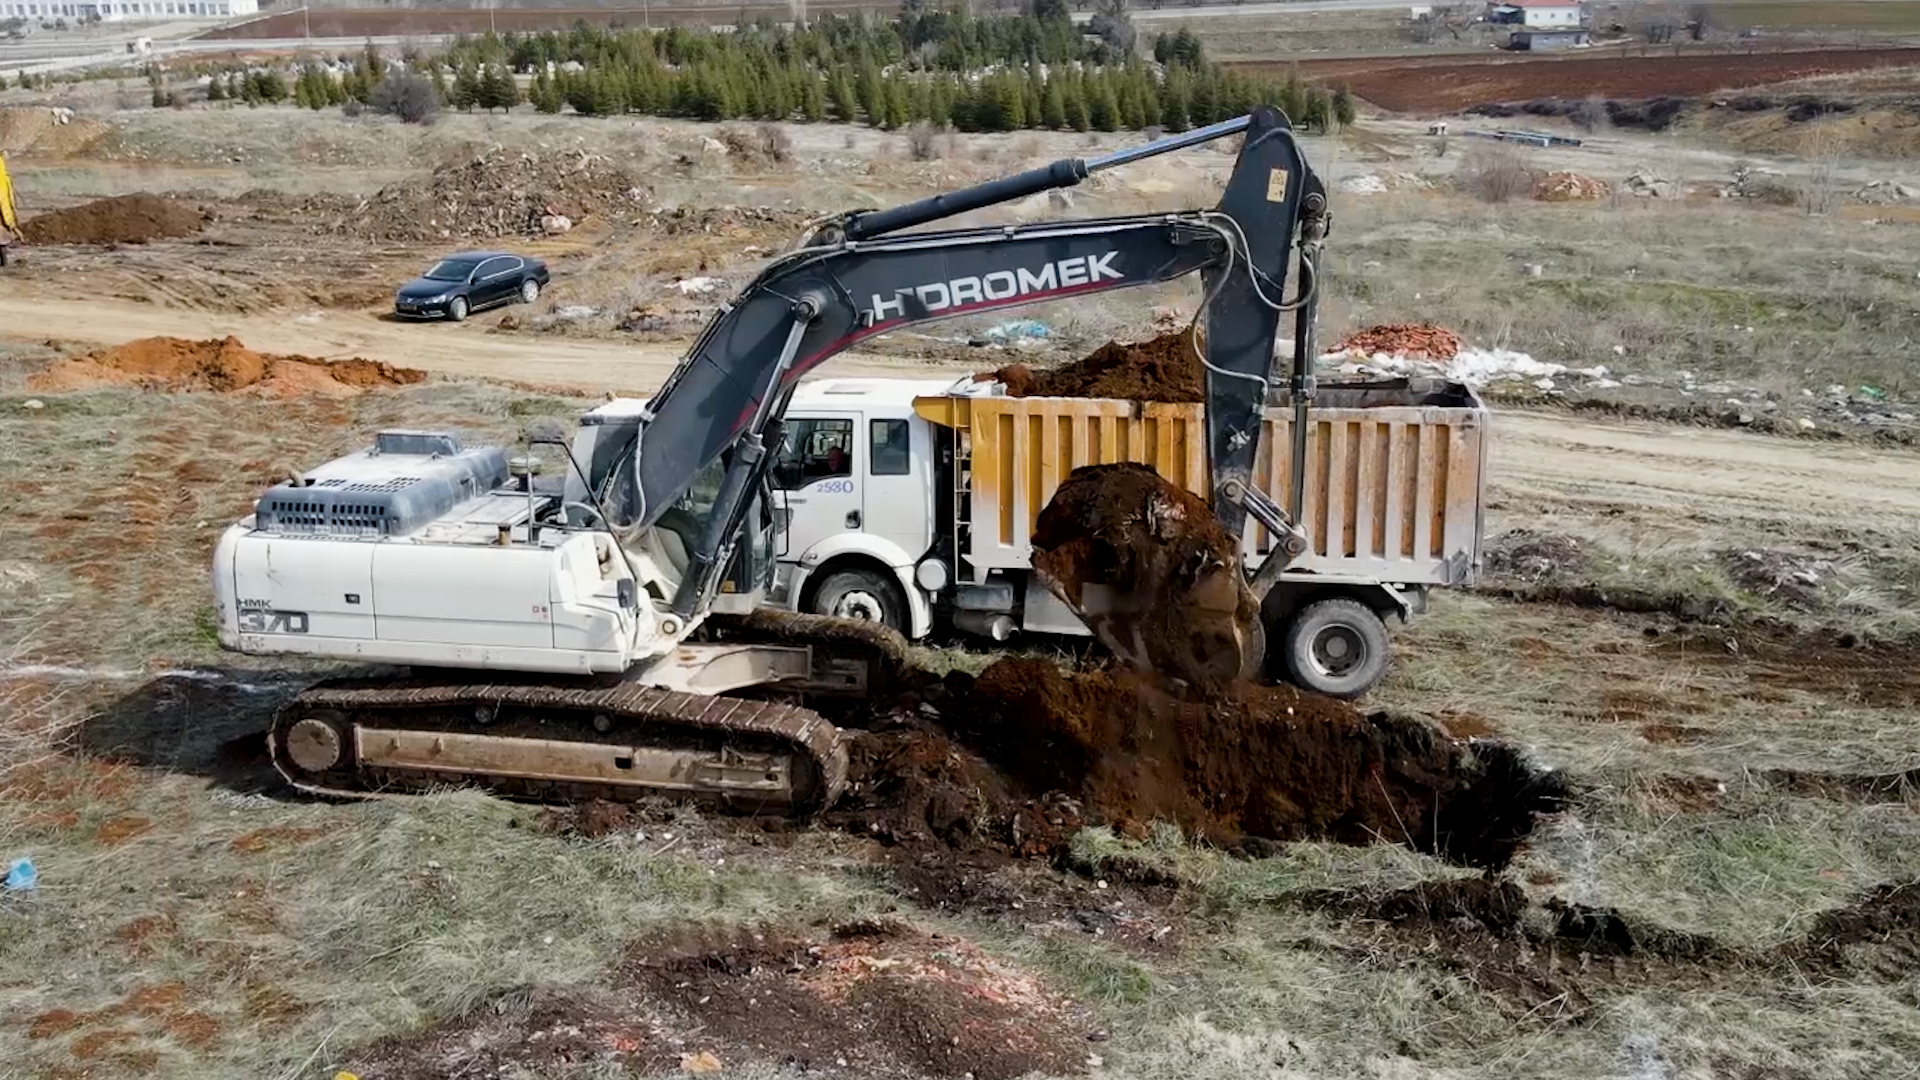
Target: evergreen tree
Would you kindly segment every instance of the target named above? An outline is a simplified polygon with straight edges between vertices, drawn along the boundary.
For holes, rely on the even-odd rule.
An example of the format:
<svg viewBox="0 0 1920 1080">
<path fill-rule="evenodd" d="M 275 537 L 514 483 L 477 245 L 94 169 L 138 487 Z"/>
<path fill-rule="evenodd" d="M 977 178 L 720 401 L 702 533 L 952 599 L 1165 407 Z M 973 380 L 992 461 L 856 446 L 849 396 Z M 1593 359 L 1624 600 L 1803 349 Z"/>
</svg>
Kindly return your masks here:
<svg viewBox="0 0 1920 1080">
<path fill-rule="evenodd" d="M 909 90 L 905 79 L 895 78 L 889 80 L 886 98 L 886 126 L 890 131 L 904 128 L 912 120 Z"/>
<path fill-rule="evenodd" d="M 227 99 L 225 79 L 223 74 L 217 73 L 209 80 L 206 97 L 209 102 L 222 101 Z"/>
<path fill-rule="evenodd" d="M 480 76 L 472 60 L 467 60 L 457 70 L 449 101 L 452 106 L 463 111 L 469 111 L 480 102 L 483 86 Z"/>
<path fill-rule="evenodd" d="M 536 109 L 543 114 L 555 114 L 560 111 L 562 103 L 557 90 L 545 69 L 542 67 L 537 70 L 530 90 L 529 99 Z"/>
<path fill-rule="evenodd" d="M 384 78 L 386 66 L 370 39 L 365 42 L 361 59 L 369 85 L 376 84 Z"/>
<path fill-rule="evenodd" d="M 810 74 L 804 76 L 800 106 L 801 118 L 810 123 L 820 122 L 825 119 L 827 111 L 827 97 L 824 84 L 816 75 Z"/>
<path fill-rule="evenodd" d="M 1334 93 L 1331 104 L 1333 119 L 1342 127 L 1353 125 L 1357 118 L 1357 111 L 1351 94 L 1345 86 L 1340 86 Z"/>
<path fill-rule="evenodd" d="M 852 85 L 842 70 L 836 68 L 830 76 L 826 89 L 827 102 L 830 116 L 838 122 L 849 123 L 855 119 L 856 103 L 856 96 Z"/>
<path fill-rule="evenodd" d="M 441 63 L 435 61 L 430 64 L 430 76 L 433 87 L 439 99 L 444 102 L 451 102 L 451 96 Z"/>
<path fill-rule="evenodd" d="M 481 78 L 477 103 L 489 112 L 496 108 L 509 111 L 522 100 L 518 85 L 511 72 L 501 65 L 489 65 Z"/>
<path fill-rule="evenodd" d="M 1055 130 L 1067 127 L 1067 119 L 1065 102 L 1061 87 L 1061 79 L 1051 78 L 1047 80 L 1043 96 L 1039 126 Z"/>
<path fill-rule="evenodd" d="M 1119 127 L 1121 119 L 1112 86 L 1102 79 L 1094 85 L 1089 103 L 1089 111 L 1091 126 L 1096 130 L 1106 132 L 1116 131 Z"/>
<path fill-rule="evenodd" d="M 168 103 L 167 95 L 161 75 L 156 69 L 149 77 L 150 92 L 150 105 L 155 108 L 164 108 Z"/>
<path fill-rule="evenodd" d="M 1078 79 L 1065 79 L 1062 86 L 1065 114 L 1067 126 L 1078 132 L 1090 131 L 1091 126 L 1091 118 L 1084 84 Z"/>
</svg>

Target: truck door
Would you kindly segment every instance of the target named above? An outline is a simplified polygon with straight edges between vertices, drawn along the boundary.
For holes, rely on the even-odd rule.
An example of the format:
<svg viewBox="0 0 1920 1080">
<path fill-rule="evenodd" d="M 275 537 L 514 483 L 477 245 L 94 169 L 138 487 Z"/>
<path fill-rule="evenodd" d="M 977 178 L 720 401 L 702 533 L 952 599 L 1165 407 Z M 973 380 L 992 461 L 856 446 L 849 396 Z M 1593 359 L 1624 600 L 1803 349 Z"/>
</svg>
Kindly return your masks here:
<svg viewBox="0 0 1920 1080">
<path fill-rule="evenodd" d="M 863 467 L 866 531 L 894 543 L 910 559 L 919 559 L 932 545 L 934 490 L 932 433 L 926 422 L 904 417 L 878 417 L 868 414 L 863 438 L 868 452 Z"/>
<path fill-rule="evenodd" d="M 784 561 L 797 561 L 817 543 L 845 531 L 865 529 L 860 477 L 863 467 L 857 415 L 796 417 L 790 415 L 786 423 L 787 435 L 773 469 L 774 487 L 786 521 L 786 536 L 781 556 Z"/>
</svg>

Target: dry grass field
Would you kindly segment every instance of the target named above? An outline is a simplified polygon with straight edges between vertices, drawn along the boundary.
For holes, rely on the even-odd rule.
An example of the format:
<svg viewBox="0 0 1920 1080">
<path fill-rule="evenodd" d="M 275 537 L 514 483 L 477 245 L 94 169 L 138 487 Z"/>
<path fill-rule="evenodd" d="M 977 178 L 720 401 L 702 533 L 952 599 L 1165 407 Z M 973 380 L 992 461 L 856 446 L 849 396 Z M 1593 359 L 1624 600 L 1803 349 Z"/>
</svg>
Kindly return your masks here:
<svg viewBox="0 0 1920 1080">
<path fill-rule="evenodd" d="M 1800 194 L 1782 204 L 1714 194 L 1742 154 L 1704 139 L 1614 133 L 1527 161 L 1618 182 L 1643 167 L 1696 190 L 1667 199 L 1483 203 L 1458 190 L 1462 138 L 1442 157 L 1418 125 L 1382 118 L 1306 147 L 1331 180 L 1393 176 L 1391 191 L 1337 191 L 1324 334 L 1421 318 L 1573 368 L 1605 364 L 1625 385 L 1607 393 L 1496 383 L 1483 579 L 1396 633 L 1397 665 L 1367 706 L 1427 718 L 1453 737 L 1508 740 L 1565 780 L 1570 796 L 1506 869 L 1484 873 L 1419 853 L 1405 834 L 1362 846 L 1305 841 L 1230 852 L 1169 827 L 1082 830 L 1051 860 L 824 821 L 782 827 L 659 803 L 609 821 L 459 792 L 348 803 L 297 797 L 261 762 L 259 734 L 276 706 L 329 668 L 224 655 L 212 639 L 206 567 L 217 532 L 285 472 L 352 450 L 380 427 L 445 427 L 500 441 L 588 406 L 604 391 L 654 388 L 712 307 L 813 213 L 915 197 L 1137 136 L 954 137 L 919 161 L 899 135 L 797 125 L 785 162 L 703 155 L 700 125 L 455 115 L 426 130 L 289 110 L 114 111 L 101 100 L 92 142 L 8 147 L 26 216 L 141 190 L 206 209 L 201 232 L 137 245 L 23 247 L 0 288 L 0 860 L 32 857 L 40 886 L 0 898 L 0 1074 L 40 1077 L 617 1077 L 682 1075 L 900 1077 L 1897 1077 L 1920 1048 L 1912 964 L 1920 954 L 1920 530 L 1920 455 L 1911 450 L 1920 225 L 1851 194 L 1905 167 L 1869 159 L 1750 158 Z M 535 244 L 556 275 L 541 303 L 454 327 L 382 319 L 386 288 L 460 238 L 389 236 L 368 225 L 381 188 L 414 185 L 495 148 L 564 162 L 595 153 L 632 172 L 647 195 Z M 36 387 L 33 377 L 65 355 L 161 333 L 240 337 L 256 349 L 377 359 L 434 373 L 420 385 L 326 394 Z M 1143 212 L 1208 198 L 1229 159 L 1203 150 L 1076 191 L 1074 215 Z M 1155 308 L 1191 311 L 1190 289 L 1041 311 L 1054 336 L 1022 359 L 1059 360 L 1150 329 Z M 840 371 L 974 373 L 1006 362 L 962 326 L 880 341 Z M 922 664 L 979 670 L 981 651 L 936 641 Z M 1781 421 L 1722 425 L 1729 409 Z"/>
</svg>

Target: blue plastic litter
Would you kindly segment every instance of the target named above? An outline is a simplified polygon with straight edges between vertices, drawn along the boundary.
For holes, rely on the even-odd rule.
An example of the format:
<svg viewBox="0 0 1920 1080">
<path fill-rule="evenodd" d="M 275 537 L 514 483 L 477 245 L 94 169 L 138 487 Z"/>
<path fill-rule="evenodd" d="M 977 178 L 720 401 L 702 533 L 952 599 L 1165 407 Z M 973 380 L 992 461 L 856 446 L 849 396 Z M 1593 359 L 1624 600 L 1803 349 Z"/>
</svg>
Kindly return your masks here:
<svg viewBox="0 0 1920 1080">
<path fill-rule="evenodd" d="M 993 327 L 986 331 L 986 336 L 990 341 L 1001 342 L 1020 339 L 1044 339 L 1050 336 L 1050 328 L 1044 323 L 1037 320 L 1025 319 L 1004 322 Z"/>
<path fill-rule="evenodd" d="M 8 891 L 32 891 L 37 885 L 37 871 L 31 859 L 22 857 L 12 860 L 5 878 L 4 885 Z"/>
</svg>

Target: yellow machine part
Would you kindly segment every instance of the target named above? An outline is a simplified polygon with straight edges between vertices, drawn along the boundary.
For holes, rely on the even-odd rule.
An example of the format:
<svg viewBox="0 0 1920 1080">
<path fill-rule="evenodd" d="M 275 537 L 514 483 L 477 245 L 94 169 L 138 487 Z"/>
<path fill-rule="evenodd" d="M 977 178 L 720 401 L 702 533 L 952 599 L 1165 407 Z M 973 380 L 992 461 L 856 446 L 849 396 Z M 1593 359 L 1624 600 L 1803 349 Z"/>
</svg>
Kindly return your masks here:
<svg viewBox="0 0 1920 1080">
<path fill-rule="evenodd" d="M 18 233 L 18 223 L 12 182 L 7 167 L 5 155 L 0 153 L 0 228 L 10 233 Z"/>
</svg>

